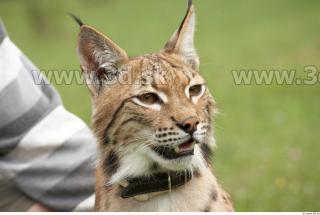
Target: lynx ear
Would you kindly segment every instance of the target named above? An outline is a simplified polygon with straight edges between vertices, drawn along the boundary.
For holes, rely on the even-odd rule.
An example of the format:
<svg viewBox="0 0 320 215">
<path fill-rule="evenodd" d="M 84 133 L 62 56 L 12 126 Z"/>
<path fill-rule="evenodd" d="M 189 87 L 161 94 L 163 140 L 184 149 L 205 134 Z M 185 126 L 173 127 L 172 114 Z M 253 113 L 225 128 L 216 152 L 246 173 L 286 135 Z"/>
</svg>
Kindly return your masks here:
<svg viewBox="0 0 320 215">
<path fill-rule="evenodd" d="M 188 0 L 188 8 L 187 13 L 184 18 L 180 26 L 176 32 L 175 32 L 171 38 L 166 44 L 164 50 L 165 52 L 170 53 L 174 53 L 179 55 L 183 57 L 185 61 L 191 65 L 194 69 L 198 69 L 199 67 L 199 58 L 195 48 L 194 45 L 195 20 L 195 16 L 194 7 L 192 1 L 193 0 Z"/>
<path fill-rule="evenodd" d="M 128 56 L 125 51 L 118 46 L 110 39 L 102 34 L 91 27 L 86 25 L 82 25 L 79 35 L 78 48 L 78 54 L 80 61 L 81 67 L 84 73 L 86 80 L 88 86 L 92 94 L 97 94 L 100 89 L 102 88 L 105 81 L 112 81 L 119 73 L 118 69 L 121 64 L 127 60 L 128 60 Z"/>
</svg>

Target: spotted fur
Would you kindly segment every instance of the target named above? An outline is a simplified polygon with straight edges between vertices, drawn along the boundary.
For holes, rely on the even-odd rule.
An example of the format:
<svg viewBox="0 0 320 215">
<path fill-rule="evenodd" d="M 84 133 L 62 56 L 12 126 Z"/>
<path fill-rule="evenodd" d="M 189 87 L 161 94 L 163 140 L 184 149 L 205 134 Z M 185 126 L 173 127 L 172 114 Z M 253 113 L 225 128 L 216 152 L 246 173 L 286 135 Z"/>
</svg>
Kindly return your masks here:
<svg viewBox="0 0 320 215">
<path fill-rule="evenodd" d="M 160 52 L 136 57 L 130 57 L 117 45 L 109 38 L 88 25 L 81 25 L 78 46 L 78 53 L 82 70 L 92 97 L 93 105 L 93 129 L 97 138 L 100 156 L 96 171 L 96 211 L 233 211 L 233 205 L 225 198 L 226 194 L 218 183 L 211 169 L 210 157 L 215 143 L 213 136 L 212 117 L 215 107 L 215 103 L 199 70 L 199 59 L 194 46 L 195 16 L 193 3 L 189 1 L 187 13 L 178 29 Z M 126 178 L 150 175 L 156 172 L 182 171 L 187 169 L 194 173 L 193 179 L 183 186 L 172 191 L 155 197 L 145 202 L 139 202 L 133 198 L 122 199 L 120 195 L 122 187 L 118 185 Z M 181 153 L 183 144 L 187 149 L 188 154 Z"/>
</svg>

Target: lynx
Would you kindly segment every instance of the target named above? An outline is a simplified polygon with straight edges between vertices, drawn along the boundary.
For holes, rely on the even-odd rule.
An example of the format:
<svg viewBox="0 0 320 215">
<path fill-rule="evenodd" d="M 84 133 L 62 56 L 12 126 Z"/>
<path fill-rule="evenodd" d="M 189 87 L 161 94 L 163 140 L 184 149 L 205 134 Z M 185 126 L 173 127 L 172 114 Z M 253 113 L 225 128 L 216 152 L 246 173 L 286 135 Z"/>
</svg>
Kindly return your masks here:
<svg viewBox="0 0 320 215">
<path fill-rule="evenodd" d="M 213 116 L 216 106 L 207 86 L 199 71 L 199 59 L 194 46 L 195 18 L 194 4 L 189 0 L 187 13 L 178 29 L 159 53 L 142 55 L 137 57 L 129 57 L 125 51 L 109 38 L 96 30 L 76 19 L 81 26 L 78 43 L 78 53 L 82 71 L 92 98 L 93 108 L 93 129 L 98 142 L 99 156 L 96 171 L 96 196 L 95 211 L 101 211 L 143 212 L 222 211 L 234 211 L 229 195 L 222 188 L 214 175 L 210 160 L 211 151 L 215 144 L 213 136 Z"/>
</svg>

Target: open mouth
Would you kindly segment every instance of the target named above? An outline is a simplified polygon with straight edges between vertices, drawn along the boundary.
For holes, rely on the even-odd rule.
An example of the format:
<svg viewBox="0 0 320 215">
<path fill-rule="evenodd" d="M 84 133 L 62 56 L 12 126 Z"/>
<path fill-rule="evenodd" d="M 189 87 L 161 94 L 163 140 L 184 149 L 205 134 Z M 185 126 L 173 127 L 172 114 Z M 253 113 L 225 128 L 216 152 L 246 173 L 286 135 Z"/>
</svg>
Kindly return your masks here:
<svg viewBox="0 0 320 215">
<path fill-rule="evenodd" d="M 167 159 L 174 159 L 182 157 L 194 155 L 194 148 L 195 142 L 192 138 L 187 141 L 175 147 L 165 146 L 161 146 L 153 147 L 153 150 L 163 157 Z"/>
</svg>

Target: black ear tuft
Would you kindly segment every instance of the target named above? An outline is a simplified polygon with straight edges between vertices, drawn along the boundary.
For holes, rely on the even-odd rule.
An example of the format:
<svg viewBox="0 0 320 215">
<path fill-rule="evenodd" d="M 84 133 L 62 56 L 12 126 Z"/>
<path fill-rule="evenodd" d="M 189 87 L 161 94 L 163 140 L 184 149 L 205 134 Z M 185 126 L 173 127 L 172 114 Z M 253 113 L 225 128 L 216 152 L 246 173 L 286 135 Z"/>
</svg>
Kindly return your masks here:
<svg viewBox="0 0 320 215">
<path fill-rule="evenodd" d="M 69 16 L 75 20 L 78 24 L 80 27 L 84 25 L 84 24 L 79 17 L 78 17 L 71 13 L 69 13 Z"/>
<path fill-rule="evenodd" d="M 190 8 L 192 6 L 193 2 L 192 0 L 188 0 L 188 8 Z"/>
</svg>

